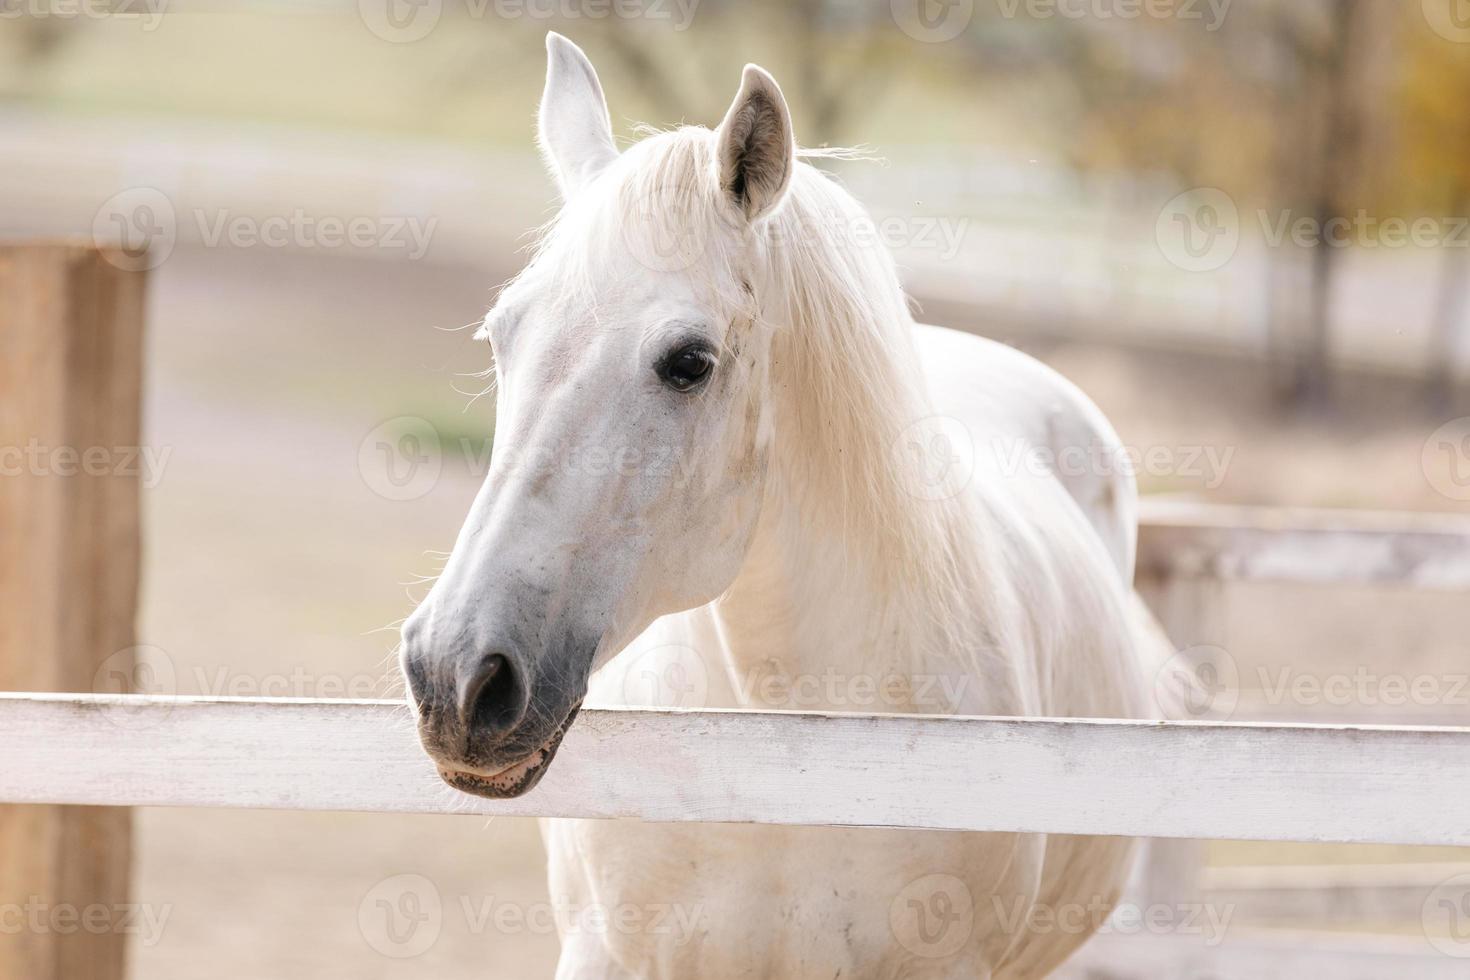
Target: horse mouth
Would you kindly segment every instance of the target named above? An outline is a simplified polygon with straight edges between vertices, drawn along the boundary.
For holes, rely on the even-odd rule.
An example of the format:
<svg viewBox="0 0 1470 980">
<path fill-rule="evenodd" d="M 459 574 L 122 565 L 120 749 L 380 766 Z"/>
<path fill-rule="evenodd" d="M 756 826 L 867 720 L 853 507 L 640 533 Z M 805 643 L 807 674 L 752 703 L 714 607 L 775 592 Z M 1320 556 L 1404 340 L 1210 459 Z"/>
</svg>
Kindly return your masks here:
<svg viewBox="0 0 1470 980">
<path fill-rule="evenodd" d="M 436 768 L 442 780 L 456 790 L 489 799 L 506 799 L 518 797 L 530 791 L 544 775 L 581 707 L 580 702 L 573 707 L 564 721 L 542 744 L 521 760 L 491 774 L 467 771 L 439 764 Z"/>
</svg>

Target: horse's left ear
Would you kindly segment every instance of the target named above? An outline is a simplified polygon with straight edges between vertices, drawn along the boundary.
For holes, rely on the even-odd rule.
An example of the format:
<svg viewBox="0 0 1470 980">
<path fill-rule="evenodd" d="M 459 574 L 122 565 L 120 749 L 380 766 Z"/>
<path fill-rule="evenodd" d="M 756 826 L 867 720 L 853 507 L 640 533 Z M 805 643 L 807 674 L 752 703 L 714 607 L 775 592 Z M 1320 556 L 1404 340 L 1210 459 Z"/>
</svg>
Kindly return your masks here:
<svg viewBox="0 0 1470 980">
<path fill-rule="evenodd" d="M 546 39 L 548 61 L 545 88 L 538 115 L 538 142 L 564 198 L 569 198 L 617 157 L 605 98 L 595 69 L 580 48 L 560 34 L 549 32 Z"/>
<path fill-rule="evenodd" d="M 750 64 L 745 66 L 740 90 L 716 133 L 719 186 L 729 202 L 751 222 L 772 212 L 781 202 L 790 184 L 795 167 L 795 144 L 788 106 L 775 80 L 763 68 Z"/>
</svg>

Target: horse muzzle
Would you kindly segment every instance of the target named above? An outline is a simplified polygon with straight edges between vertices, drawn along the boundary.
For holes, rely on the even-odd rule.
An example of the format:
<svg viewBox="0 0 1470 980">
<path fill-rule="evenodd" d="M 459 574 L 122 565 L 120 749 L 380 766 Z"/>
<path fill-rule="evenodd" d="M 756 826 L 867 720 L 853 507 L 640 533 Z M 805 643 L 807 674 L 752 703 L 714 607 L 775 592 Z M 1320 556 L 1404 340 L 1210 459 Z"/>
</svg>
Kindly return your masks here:
<svg viewBox="0 0 1470 980">
<path fill-rule="evenodd" d="M 455 642 L 437 643 L 432 640 L 433 628 L 416 614 L 404 626 L 402 664 L 417 717 L 420 742 L 447 784 L 462 791 L 490 798 L 510 798 L 528 792 L 543 776 L 581 706 L 587 681 L 585 669 L 579 678 L 573 662 L 587 660 L 568 649 L 534 660 L 506 637 L 473 639 L 463 626 L 448 633 Z"/>
</svg>

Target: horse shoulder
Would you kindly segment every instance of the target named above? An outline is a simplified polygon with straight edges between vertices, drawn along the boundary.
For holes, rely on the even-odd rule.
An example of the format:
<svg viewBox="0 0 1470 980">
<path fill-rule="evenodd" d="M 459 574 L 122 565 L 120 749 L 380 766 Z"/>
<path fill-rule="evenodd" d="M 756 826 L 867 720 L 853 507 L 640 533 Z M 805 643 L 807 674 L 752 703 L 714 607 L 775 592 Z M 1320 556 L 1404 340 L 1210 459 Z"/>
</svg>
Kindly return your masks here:
<svg viewBox="0 0 1470 980">
<path fill-rule="evenodd" d="M 1100 409 L 1072 382 L 1035 358 L 999 342 L 941 327 L 918 325 L 915 338 L 935 410 L 960 421 L 972 435 L 978 458 L 1007 476 L 1037 475 L 1057 481 L 1072 499 L 1105 548 L 1123 584 L 1131 588 L 1135 563 L 1138 506 L 1136 485 L 1121 440 Z"/>
</svg>

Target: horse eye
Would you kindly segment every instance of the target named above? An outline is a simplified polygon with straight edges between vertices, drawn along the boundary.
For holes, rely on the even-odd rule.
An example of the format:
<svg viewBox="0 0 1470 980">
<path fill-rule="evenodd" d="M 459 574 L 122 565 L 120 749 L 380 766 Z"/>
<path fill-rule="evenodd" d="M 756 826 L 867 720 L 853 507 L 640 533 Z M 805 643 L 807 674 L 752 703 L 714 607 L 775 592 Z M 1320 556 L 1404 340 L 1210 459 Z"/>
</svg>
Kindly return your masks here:
<svg viewBox="0 0 1470 980">
<path fill-rule="evenodd" d="M 715 365 L 714 355 L 704 345 L 695 343 L 678 348 L 668 354 L 657 367 L 658 373 L 663 382 L 678 391 L 686 392 L 691 390 L 707 378 Z"/>
</svg>

